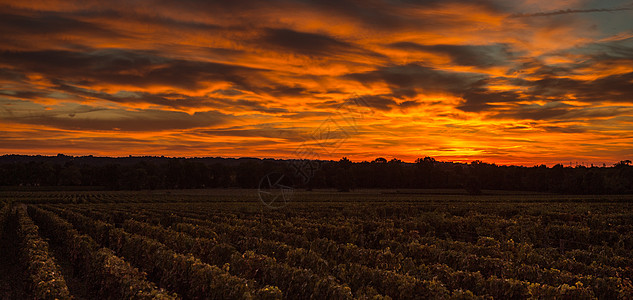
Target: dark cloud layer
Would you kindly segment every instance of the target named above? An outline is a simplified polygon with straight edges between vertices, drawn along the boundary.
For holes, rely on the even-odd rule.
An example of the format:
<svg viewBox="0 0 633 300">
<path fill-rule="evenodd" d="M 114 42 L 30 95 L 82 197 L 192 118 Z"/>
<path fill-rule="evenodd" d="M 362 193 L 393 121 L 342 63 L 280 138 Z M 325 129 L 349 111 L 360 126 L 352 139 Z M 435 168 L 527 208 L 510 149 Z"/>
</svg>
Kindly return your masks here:
<svg viewBox="0 0 633 300">
<path fill-rule="evenodd" d="M 320 34 L 299 32 L 287 29 L 267 29 L 261 40 L 266 44 L 282 48 L 283 50 L 298 54 L 301 54 L 311 56 L 328 56 L 343 51 L 348 51 L 354 48 L 351 44 L 343 42 L 329 36 Z"/>
<path fill-rule="evenodd" d="M 370 72 L 350 74 L 345 77 L 356 80 L 361 83 L 366 83 L 383 82 L 389 85 L 395 98 L 408 97 L 413 97 L 418 94 L 418 90 L 428 92 L 449 92 L 458 93 L 466 89 L 480 79 L 482 76 L 478 75 L 454 72 L 448 72 L 417 64 L 411 63 L 410 64 L 384 67 Z"/>
<path fill-rule="evenodd" d="M 506 46 L 502 45 L 422 45 L 410 42 L 400 42 L 389 45 L 395 48 L 410 51 L 416 51 L 427 52 L 446 55 L 450 57 L 453 63 L 460 65 L 471 66 L 486 67 L 502 65 L 508 64 L 508 55 Z"/>
<path fill-rule="evenodd" d="M 95 35 L 106 37 L 124 37 L 125 35 L 120 32 L 114 31 L 94 24 L 69 17 L 62 16 L 57 14 L 27 15 L 0 13 L 0 34 L 13 36 L 23 34 L 32 34 L 40 36 L 44 36 L 52 34 L 66 34 L 71 33 Z"/>
<path fill-rule="evenodd" d="M 136 52 L 114 49 L 106 49 L 87 52 L 60 51 L 0 52 L 0 63 L 9 64 L 21 71 L 34 72 L 44 74 L 51 78 L 60 79 L 91 85 L 106 83 L 144 87 L 160 85 L 177 87 L 187 89 L 199 89 L 202 81 L 224 81 L 246 85 L 246 77 L 257 69 L 218 63 L 172 59 L 155 55 L 151 53 Z"/>
<path fill-rule="evenodd" d="M 14 112 L 6 108 L 0 115 L 3 120 L 23 124 L 29 124 L 41 126 L 50 126 L 67 130 L 94 131 L 149 131 L 149 132 L 214 126 L 224 123 L 230 118 L 223 114 L 211 111 L 194 113 L 190 115 L 182 112 L 155 110 L 145 110 L 127 111 L 84 107 L 70 110 L 54 110 L 34 112 Z"/>
<path fill-rule="evenodd" d="M 629 7 L 621 7 L 619 8 L 613 8 L 591 9 L 571 9 L 559 10 L 550 12 L 528 13 L 520 13 L 512 15 L 512 17 L 538 17 L 553 16 L 570 14 L 585 13 L 608 12 L 628 11 L 633 10 L 633 8 Z"/>
</svg>

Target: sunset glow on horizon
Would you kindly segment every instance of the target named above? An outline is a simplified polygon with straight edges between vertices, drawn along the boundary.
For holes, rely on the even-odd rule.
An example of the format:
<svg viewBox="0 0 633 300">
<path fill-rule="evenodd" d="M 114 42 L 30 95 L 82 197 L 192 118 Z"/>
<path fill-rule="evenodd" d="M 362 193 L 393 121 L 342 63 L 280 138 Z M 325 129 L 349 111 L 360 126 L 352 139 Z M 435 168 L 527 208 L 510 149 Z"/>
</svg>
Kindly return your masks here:
<svg viewBox="0 0 633 300">
<path fill-rule="evenodd" d="M 402 1 L 385 0 L 367 1 L 244 0 L 228 1 L 0 1 L 0 154 L 126 156 L 131 155 L 338 159 L 344 156 L 356 161 L 385 157 L 411 161 L 428 155 L 442 161 L 469 162 L 475 160 L 500 164 L 528 165 L 579 162 L 608 165 L 633 157 L 633 5 L 630 1 L 560 1 L 526 0 L 511 2 L 498 0 Z"/>
</svg>

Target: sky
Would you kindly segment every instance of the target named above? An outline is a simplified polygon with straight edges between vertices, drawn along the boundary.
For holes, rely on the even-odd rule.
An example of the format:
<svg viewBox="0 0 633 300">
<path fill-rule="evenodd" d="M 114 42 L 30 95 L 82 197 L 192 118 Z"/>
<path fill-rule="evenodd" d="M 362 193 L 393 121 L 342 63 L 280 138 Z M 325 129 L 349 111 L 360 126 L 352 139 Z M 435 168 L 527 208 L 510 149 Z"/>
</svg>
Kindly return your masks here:
<svg viewBox="0 0 633 300">
<path fill-rule="evenodd" d="M 411 161 L 427 155 L 443 161 L 467 162 L 477 160 L 491 163 L 520 165 L 585 163 L 610 164 L 633 156 L 633 1 L 457 0 L 243 0 L 221 1 L 192 0 L 172 1 L 123 0 L 103 1 L 32 0 L 0 2 L 0 154 L 85 155 L 112 156 L 144 155 L 338 159 L 344 156 L 356 161 L 385 157 Z"/>
</svg>

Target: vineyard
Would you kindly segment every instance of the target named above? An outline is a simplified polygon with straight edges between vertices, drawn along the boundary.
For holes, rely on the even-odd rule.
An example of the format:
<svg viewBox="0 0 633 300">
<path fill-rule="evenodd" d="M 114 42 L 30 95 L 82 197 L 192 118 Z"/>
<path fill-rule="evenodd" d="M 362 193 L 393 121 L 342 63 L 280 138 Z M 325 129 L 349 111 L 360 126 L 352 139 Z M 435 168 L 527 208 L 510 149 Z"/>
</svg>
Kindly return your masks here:
<svg viewBox="0 0 633 300">
<path fill-rule="evenodd" d="M 1 299 L 494 299 L 631 299 L 633 294 L 633 200 L 628 196 L 567 196 L 538 194 L 469 196 L 447 193 L 391 193 L 375 191 L 335 192 L 298 192 L 287 206 L 273 210 L 260 202 L 255 190 L 213 190 L 134 192 L 0 192 Z"/>
</svg>

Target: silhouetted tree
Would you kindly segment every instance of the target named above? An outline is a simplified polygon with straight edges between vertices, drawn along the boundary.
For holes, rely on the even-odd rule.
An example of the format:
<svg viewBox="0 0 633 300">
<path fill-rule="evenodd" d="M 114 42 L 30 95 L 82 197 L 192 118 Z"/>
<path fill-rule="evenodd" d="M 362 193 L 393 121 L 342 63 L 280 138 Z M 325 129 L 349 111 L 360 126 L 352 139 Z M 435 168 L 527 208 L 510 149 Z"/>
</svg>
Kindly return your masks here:
<svg viewBox="0 0 633 300">
<path fill-rule="evenodd" d="M 558 164 L 550 168 L 544 165 L 531 167 L 511 166 L 499 166 L 478 161 L 468 164 L 439 162 L 431 157 L 420 158 L 413 163 L 406 163 L 395 158 L 388 161 L 382 157 L 353 164 L 346 156 L 337 161 L 319 161 L 310 176 L 308 183 L 296 173 L 296 168 L 288 161 L 269 159 L 244 159 L 198 158 L 132 157 L 120 158 L 76 157 L 61 155 L 51 157 L 7 155 L 0 157 L 0 186 L 57 186 L 61 185 L 92 186 L 109 189 L 158 189 L 232 187 L 255 188 L 265 174 L 273 171 L 285 174 L 296 187 L 317 188 L 335 188 L 342 191 L 348 191 L 354 188 L 462 188 L 475 195 L 484 189 L 519 190 L 561 193 L 607 194 L 620 194 L 633 193 L 633 168 L 631 160 L 623 160 L 610 167 L 587 167 L 580 165 L 573 167 Z"/>
</svg>

